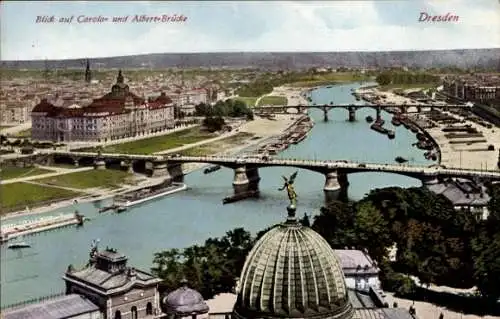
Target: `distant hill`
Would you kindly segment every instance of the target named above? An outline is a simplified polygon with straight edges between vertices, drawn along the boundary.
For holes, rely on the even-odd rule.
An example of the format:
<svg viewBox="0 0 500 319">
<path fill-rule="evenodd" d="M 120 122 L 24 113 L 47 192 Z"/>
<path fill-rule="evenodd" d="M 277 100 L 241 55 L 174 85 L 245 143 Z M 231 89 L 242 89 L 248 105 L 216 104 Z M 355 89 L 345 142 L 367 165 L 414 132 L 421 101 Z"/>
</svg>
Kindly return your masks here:
<svg viewBox="0 0 500 319">
<path fill-rule="evenodd" d="M 382 67 L 401 66 L 423 68 L 436 67 L 483 68 L 494 69 L 500 72 L 500 49 L 469 49 L 465 50 L 408 51 L 366 52 L 315 52 L 293 53 L 251 52 L 229 53 L 199 53 L 177 54 L 167 53 L 138 55 L 91 59 L 92 68 L 96 68 L 95 64 L 99 63 L 100 68 L 162 68 L 181 67 L 185 68 L 206 67 L 212 67 L 278 69 L 298 69 L 323 66 L 338 67 Z M 71 68 L 83 68 L 82 59 L 73 59 L 71 60 L 1 61 L 1 68 L 22 69 Z"/>
</svg>

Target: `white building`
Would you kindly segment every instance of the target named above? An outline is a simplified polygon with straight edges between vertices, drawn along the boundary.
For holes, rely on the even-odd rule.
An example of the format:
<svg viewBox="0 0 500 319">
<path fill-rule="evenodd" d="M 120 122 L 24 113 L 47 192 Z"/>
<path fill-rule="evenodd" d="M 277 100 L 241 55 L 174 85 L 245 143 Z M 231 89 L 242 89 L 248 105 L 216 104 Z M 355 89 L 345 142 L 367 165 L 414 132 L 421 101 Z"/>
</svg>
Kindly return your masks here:
<svg viewBox="0 0 500 319">
<path fill-rule="evenodd" d="M 379 269 L 374 261 L 369 256 L 369 255 L 360 250 L 350 250 L 347 249 L 343 250 L 334 250 L 338 257 L 339 257 L 344 274 L 347 288 L 363 291 L 369 291 L 369 287 L 371 287 L 375 290 L 379 290 L 381 286 L 379 278 Z"/>
</svg>

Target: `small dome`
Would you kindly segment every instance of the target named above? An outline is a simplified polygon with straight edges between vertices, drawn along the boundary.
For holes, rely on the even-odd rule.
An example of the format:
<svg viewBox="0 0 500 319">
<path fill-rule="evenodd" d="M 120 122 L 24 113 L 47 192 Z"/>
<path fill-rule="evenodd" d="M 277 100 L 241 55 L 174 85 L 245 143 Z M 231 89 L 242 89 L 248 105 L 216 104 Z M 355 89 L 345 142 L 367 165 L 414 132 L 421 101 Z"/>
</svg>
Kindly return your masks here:
<svg viewBox="0 0 500 319">
<path fill-rule="evenodd" d="M 209 309 L 202 296 L 199 292 L 184 285 L 184 286 L 177 289 L 168 294 L 162 298 L 162 307 L 164 312 L 168 314 L 188 315 L 195 314 L 201 314 L 208 313 Z"/>
<path fill-rule="evenodd" d="M 291 318 L 342 319 L 353 318 L 353 309 L 348 298 L 343 272 L 337 257 L 327 242 L 315 231 L 298 223 L 294 216 L 295 207 L 289 207 L 289 218 L 285 223 L 277 225 L 270 230 L 258 241 L 250 252 L 245 262 L 237 289 L 238 297 L 233 314 L 235 318 Z"/>
</svg>

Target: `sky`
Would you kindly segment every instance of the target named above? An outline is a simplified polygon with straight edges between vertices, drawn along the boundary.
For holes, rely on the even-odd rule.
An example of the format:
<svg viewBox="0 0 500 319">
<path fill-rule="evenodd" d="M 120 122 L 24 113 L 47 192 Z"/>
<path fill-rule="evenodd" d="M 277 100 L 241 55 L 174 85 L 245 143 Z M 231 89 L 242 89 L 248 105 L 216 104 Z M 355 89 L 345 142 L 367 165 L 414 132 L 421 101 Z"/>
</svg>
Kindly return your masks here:
<svg viewBox="0 0 500 319">
<path fill-rule="evenodd" d="M 276 52 L 429 50 L 483 48 L 500 48 L 500 0 L 399 0 L 339 1 L 167 1 L 79 1 L 2 1 L 0 14 L 1 40 L 0 60 L 27 60 L 89 58 L 154 53 L 271 51 Z M 171 22 L 133 22 L 134 15 L 159 16 L 181 16 L 183 21 Z M 419 21 L 423 11 L 430 16 L 458 15 L 458 21 L 425 22 Z M 108 22 L 94 23 L 78 22 L 85 17 L 107 16 Z M 54 17 L 54 22 L 37 23 L 37 17 Z M 127 22 L 113 22 L 113 17 L 127 17 Z M 72 19 L 70 22 L 59 22 L 60 18 Z"/>
</svg>

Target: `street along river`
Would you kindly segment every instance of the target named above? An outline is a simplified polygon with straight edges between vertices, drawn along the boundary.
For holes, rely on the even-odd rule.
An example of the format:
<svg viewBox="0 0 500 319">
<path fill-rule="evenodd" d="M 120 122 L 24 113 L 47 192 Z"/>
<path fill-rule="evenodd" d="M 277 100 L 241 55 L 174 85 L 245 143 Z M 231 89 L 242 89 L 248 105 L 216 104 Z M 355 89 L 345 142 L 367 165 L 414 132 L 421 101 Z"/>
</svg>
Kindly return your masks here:
<svg viewBox="0 0 500 319">
<path fill-rule="evenodd" d="M 232 192 L 233 171 L 225 169 L 206 175 L 200 170 L 186 176 L 185 181 L 191 189 L 134 207 L 119 215 L 109 213 L 97 214 L 98 207 L 107 203 L 84 203 L 56 211 L 61 212 L 72 212 L 75 208 L 92 219 L 81 228 L 70 227 L 23 238 L 33 247 L 19 251 L 8 250 L 4 244 L 1 248 L 1 306 L 64 291 L 64 285 L 61 277 L 70 263 L 79 268 L 87 262 L 90 244 L 93 239 L 100 239 L 100 247 L 112 247 L 129 256 L 129 263 L 145 270 L 149 270 L 155 252 L 171 248 L 182 248 L 197 243 L 201 243 L 209 237 L 217 237 L 236 227 L 242 227 L 254 233 L 284 219 L 286 214 L 287 196 L 277 190 L 283 185 L 281 175 L 290 175 L 295 168 L 260 168 L 260 182 L 261 198 L 222 206 L 222 198 Z M 396 128 L 392 127 L 389 113 L 383 113 L 387 128 L 395 130 L 396 138 L 392 141 L 386 136 L 371 130 L 365 120 L 366 115 L 375 116 L 375 109 L 363 108 L 356 112 L 357 122 L 347 122 L 348 110 L 336 109 L 329 111 L 329 122 L 323 122 L 323 111 L 313 109 L 309 112 L 316 124 L 305 140 L 297 145 L 293 145 L 278 156 L 285 158 L 296 158 L 326 160 L 342 159 L 378 163 L 394 163 L 395 157 L 401 156 L 410 160 L 409 164 L 430 165 L 424 158 L 423 151 L 411 146 L 416 140 L 415 135 L 401 126 Z M 323 203 L 324 175 L 301 169 L 296 180 L 296 189 L 298 196 L 298 213 L 317 214 Z M 359 173 L 349 175 L 349 198 L 360 199 L 372 189 L 390 186 L 419 186 L 421 181 L 403 176 L 383 173 Z M 351 88 L 359 88 L 360 84 L 345 84 L 312 91 L 312 102 L 320 105 L 332 102 L 336 104 L 357 103 L 351 95 Z"/>
</svg>

